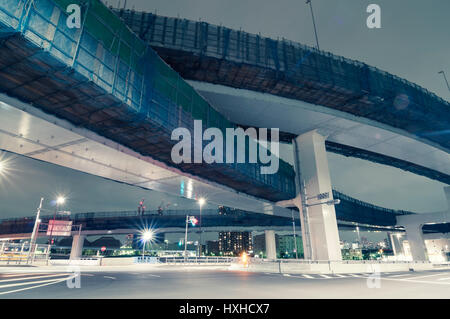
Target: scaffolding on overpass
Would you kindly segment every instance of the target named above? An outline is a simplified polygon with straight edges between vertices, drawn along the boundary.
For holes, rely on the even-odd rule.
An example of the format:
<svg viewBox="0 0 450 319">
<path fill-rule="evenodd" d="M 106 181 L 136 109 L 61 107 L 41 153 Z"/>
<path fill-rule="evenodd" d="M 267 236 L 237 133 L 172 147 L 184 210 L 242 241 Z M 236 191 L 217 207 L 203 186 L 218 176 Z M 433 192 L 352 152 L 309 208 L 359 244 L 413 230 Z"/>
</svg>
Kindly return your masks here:
<svg viewBox="0 0 450 319">
<path fill-rule="evenodd" d="M 450 103 L 421 87 L 406 80 L 358 61 L 349 59 L 284 39 L 274 39 L 204 22 L 156 15 L 152 13 L 121 9 L 113 9 L 130 28 L 157 51 L 159 55 L 185 78 L 258 91 L 305 101 L 313 104 L 322 105 L 380 122 L 428 139 L 448 150 L 450 149 L 448 130 L 450 126 Z"/>
</svg>

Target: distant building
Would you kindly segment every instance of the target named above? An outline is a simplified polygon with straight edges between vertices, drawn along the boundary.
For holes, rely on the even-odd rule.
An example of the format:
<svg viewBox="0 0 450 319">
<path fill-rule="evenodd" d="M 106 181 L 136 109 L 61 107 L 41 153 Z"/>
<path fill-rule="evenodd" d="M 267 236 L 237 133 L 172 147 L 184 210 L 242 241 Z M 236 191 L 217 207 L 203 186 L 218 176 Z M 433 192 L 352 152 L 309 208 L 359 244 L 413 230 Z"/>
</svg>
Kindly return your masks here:
<svg viewBox="0 0 450 319">
<path fill-rule="evenodd" d="M 239 254 L 245 251 L 246 253 L 253 251 L 253 244 L 251 232 L 219 232 L 219 239 L 218 243 L 219 247 L 219 253 L 222 253 L 224 255 L 234 255 Z"/>
<path fill-rule="evenodd" d="M 286 257 L 295 257 L 295 244 L 293 235 L 281 235 L 275 234 L 276 247 L 277 251 L 277 257 L 283 258 Z M 265 234 L 261 234 L 253 237 L 254 251 L 255 255 L 266 256 Z M 303 256 L 303 245 L 301 236 L 296 235 L 297 246 L 298 252 L 298 256 L 299 258 Z"/>
<path fill-rule="evenodd" d="M 215 241 L 207 241 L 206 244 L 206 253 L 209 255 L 218 255 L 220 254 L 219 245 L 219 241 L 217 240 Z"/>
</svg>

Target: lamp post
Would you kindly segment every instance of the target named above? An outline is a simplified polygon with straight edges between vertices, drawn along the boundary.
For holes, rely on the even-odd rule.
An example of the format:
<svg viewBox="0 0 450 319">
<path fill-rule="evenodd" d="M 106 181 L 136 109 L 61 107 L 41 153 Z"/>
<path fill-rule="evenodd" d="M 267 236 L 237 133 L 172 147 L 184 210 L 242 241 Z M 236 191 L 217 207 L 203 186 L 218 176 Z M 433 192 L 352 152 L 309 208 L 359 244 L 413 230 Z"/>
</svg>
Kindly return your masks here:
<svg viewBox="0 0 450 319">
<path fill-rule="evenodd" d="M 297 260 L 298 258 L 298 250 L 296 238 L 295 220 L 294 216 L 294 212 L 295 211 L 291 210 L 292 216 L 293 232 L 294 244 L 295 250 L 295 254 Z"/>
<path fill-rule="evenodd" d="M 446 83 L 448 89 L 450 92 L 450 86 L 448 82 L 444 71 L 442 70 L 438 72 L 438 74 L 442 74 Z"/>
<path fill-rule="evenodd" d="M 198 257 L 201 257 L 202 251 L 202 206 L 205 204 L 206 200 L 202 197 L 200 198 L 199 198 L 198 202 L 200 209 L 200 217 L 199 221 L 200 231 L 199 241 L 198 250 Z"/>
<path fill-rule="evenodd" d="M 144 261 L 145 251 L 145 247 L 147 242 L 152 240 L 154 236 L 154 232 L 150 230 L 145 230 L 142 234 L 143 247 L 142 258 L 143 263 Z"/>
<path fill-rule="evenodd" d="M 184 248 L 184 260 L 186 260 L 187 256 L 187 235 L 188 229 L 189 217 L 190 216 L 186 215 L 186 220 L 185 231 Z"/>
<path fill-rule="evenodd" d="M 313 12 L 312 4 L 311 0 L 307 0 L 305 3 L 310 5 L 310 7 L 312 18 L 313 25 L 314 29 L 315 37 L 316 41 L 317 49 L 320 50 L 318 39 L 317 31 L 316 29 L 315 20 Z"/>
<path fill-rule="evenodd" d="M 55 208 L 53 220 L 50 232 L 50 245 L 53 245 L 53 230 L 55 226 L 55 222 L 57 213 L 59 209 L 59 206 L 64 204 L 65 202 L 65 197 L 61 196 L 58 196 L 56 200 L 56 206 Z M 49 225 L 50 227 L 50 224 Z"/>
<path fill-rule="evenodd" d="M 31 236 L 29 249 L 27 259 L 27 263 L 31 260 L 32 262 L 34 255 L 35 247 L 37 235 L 39 229 L 40 219 L 40 211 L 41 211 L 44 198 L 41 198 L 40 201 L 39 207 L 38 207 L 35 221 L 32 234 Z"/>
</svg>

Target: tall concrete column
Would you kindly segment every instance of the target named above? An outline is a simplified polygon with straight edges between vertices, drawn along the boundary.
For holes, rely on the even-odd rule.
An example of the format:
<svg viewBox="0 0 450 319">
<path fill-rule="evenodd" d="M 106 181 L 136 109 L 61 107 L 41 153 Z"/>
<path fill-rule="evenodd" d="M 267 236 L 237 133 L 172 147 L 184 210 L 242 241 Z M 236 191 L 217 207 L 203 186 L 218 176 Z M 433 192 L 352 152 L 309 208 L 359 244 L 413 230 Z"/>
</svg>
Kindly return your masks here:
<svg viewBox="0 0 450 319">
<path fill-rule="evenodd" d="M 265 241 L 266 251 L 266 255 L 268 259 L 276 259 L 277 255 L 276 252 L 276 248 L 275 231 L 273 230 L 265 230 Z"/>
<path fill-rule="evenodd" d="M 393 252 L 395 256 L 404 255 L 404 253 L 402 241 L 402 237 L 400 233 L 389 233 L 389 238 L 392 248 Z"/>
<path fill-rule="evenodd" d="M 297 194 L 301 194 L 304 199 L 305 192 L 307 197 L 313 197 L 321 193 L 329 192 L 329 198 L 326 200 L 333 200 L 332 190 L 327 157 L 325 146 L 325 137 L 321 135 L 314 130 L 299 136 L 293 141 L 294 145 L 294 156 L 296 168 L 297 180 Z M 310 255 L 311 260 L 342 260 L 339 235 L 334 205 L 328 205 L 324 204 L 310 207 L 305 210 L 299 207 L 302 212 L 302 233 L 304 237 L 304 246 L 305 258 Z M 317 199 L 311 199 L 307 204 L 313 204 L 319 202 Z M 307 233 L 303 233 L 304 228 Z"/>
<path fill-rule="evenodd" d="M 413 223 L 405 225 L 406 235 L 409 245 L 412 258 L 413 261 L 424 261 L 428 260 L 426 253 L 426 249 L 423 237 L 422 236 L 422 224 Z"/>
<path fill-rule="evenodd" d="M 72 246 L 70 256 L 70 260 L 80 259 L 82 255 L 82 252 L 84 243 L 85 235 L 74 235 L 73 238 Z"/>
</svg>

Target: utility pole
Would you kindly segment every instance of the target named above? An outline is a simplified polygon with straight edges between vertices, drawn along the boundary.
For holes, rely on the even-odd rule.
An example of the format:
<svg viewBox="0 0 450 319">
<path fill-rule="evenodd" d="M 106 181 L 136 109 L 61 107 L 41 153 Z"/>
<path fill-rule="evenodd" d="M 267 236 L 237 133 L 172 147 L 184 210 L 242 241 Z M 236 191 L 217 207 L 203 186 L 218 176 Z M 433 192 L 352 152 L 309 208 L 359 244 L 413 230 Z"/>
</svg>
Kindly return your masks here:
<svg viewBox="0 0 450 319">
<path fill-rule="evenodd" d="M 291 210 L 292 216 L 293 232 L 294 244 L 295 250 L 295 254 L 297 260 L 298 258 L 298 250 L 296 238 L 295 220 L 294 216 L 294 212 L 295 211 Z"/>
<path fill-rule="evenodd" d="M 306 3 L 310 5 L 310 7 L 312 18 L 313 25 L 314 29 L 315 37 L 316 41 L 317 49 L 320 50 L 318 38 L 316 27 L 314 15 L 313 11 L 312 4 L 311 0 L 307 0 Z"/>
<path fill-rule="evenodd" d="M 39 230 L 40 218 L 40 211 L 41 211 L 44 198 L 41 198 L 40 201 L 39 208 L 38 206 L 35 222 L 30 241 L 30 245 L 27 258 L 27 263 L 34 258 L 35 244 L 36 244 L 37 234 Z"/>
<path fill-rule="evenodd" d="M 186 215 L 186 221 L 185 232 L 184 249 L 184 260 L 186 260 L 187 254 L 187 237 L 188 227 L 189 217 L 190 216 Z"/>
</svg>

